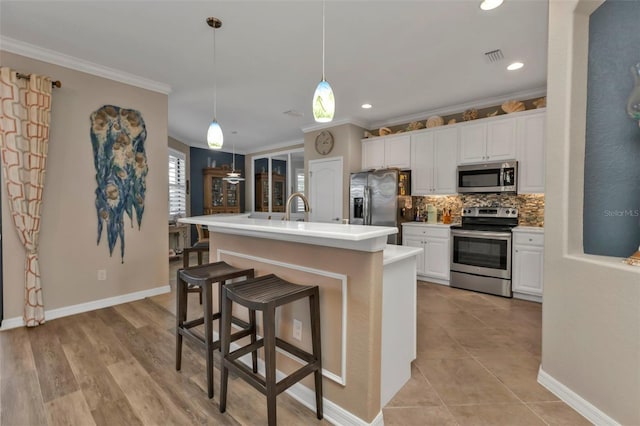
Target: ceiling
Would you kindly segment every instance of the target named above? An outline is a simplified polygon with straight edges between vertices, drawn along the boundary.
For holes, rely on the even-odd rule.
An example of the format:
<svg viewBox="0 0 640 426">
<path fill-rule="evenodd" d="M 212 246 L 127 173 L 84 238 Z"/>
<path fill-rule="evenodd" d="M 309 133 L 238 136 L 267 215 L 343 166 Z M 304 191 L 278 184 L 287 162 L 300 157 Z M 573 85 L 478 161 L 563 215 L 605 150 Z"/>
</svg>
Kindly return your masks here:
<svg viewBox="0 0 640 426">
<path fill-rule="evenodd" d="M 223 20 L 223 27 L 216 31 L 217 118 L 225 133 L 225 151 L 235 142 L 237 152 L 255 152 L 264 148 L 301 142 L 304 130 L 314 127 L 310 101 L 322 71 L 322 2 L 318 0 L 279 1 L 272 0 L 250 1 L 4 1 L 0 2 L 0 37 L 36 46 L 169 85 L 169 135 L 191 146 L 206 147 L 206 131 L 213 115 L 213 30 L 204 22 L 209 15 Z M 336 100 L 334 123 L 351 121 L 372 129 L 384 124 L 395 124 L 458 105 L 508 97 L 516 93 L 543 93 L 546 85 L 547 0 L 506 0 L 502 6 L 486 13 L 479 8 L 479 0 L 358 0 L 326 0 L 326 78 L 333 87 Z M 501 48 L 505 59 L 491 64 L 483 52 Z M 505 67 L 515 59 L 525 63 L 524 69 L 508 72 Z M 360 107 L 366 101 L 374 106 L 367 111 Z M 300 112 L 302 116 L 283 114 L 289 110 Z"/>
</svg>

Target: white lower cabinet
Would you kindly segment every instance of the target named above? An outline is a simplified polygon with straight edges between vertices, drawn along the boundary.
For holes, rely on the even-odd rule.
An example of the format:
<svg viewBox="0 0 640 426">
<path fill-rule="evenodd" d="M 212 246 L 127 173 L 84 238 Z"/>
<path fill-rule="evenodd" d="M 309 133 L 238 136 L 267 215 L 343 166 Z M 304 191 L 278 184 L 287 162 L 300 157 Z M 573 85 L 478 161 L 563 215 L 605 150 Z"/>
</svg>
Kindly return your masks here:
<svg viewBox="0 0 640 426">
<path fill-rule="evenodd" d="M 450 275 L 450 230 L 449 226 L 441 225 L 432 225 L 408 222 L 403 225 L 403 245 L 414 247 L 423 248 L 423 253 L 417 257 L 417 274 L 422 278 L 429 279 L 436 282 L 448 284 Z"/>
<path fill-rule="evenodd" d="M 513 260 L 512 289 L 515 298 L 521 295 L 535 296 L 530 299 L 542 301 L 543 285 L 543 266 L 544 244 L 544 234 L 539 229 L 531 230 L 523 229 L 518 227 L 513 229 Z"/>
</svg>

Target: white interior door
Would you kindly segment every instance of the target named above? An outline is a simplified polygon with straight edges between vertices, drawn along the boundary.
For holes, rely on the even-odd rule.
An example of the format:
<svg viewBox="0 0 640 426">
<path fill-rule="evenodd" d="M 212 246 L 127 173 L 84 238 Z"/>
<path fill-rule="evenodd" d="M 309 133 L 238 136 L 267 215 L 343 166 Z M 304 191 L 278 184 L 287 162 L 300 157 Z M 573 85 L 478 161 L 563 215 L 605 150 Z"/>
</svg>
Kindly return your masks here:
<svg viewBox="0 0 640 426">
<path fill-rule="evenodd" d="M 310 216 L 310 220 L 314 222 L 322 222 L 341 223 L 343 216 L 343 162 L 342 157 L 323 159 L 309 161 L 309 200 L 311 209 Z"/>
</svg>

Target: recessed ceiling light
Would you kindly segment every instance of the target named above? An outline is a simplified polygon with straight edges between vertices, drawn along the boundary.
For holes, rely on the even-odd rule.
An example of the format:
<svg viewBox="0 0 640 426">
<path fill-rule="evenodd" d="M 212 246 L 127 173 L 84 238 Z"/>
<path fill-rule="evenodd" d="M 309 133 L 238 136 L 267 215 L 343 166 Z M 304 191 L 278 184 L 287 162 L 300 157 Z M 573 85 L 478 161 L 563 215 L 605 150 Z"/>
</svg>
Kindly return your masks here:
<svg viewBox="0 0 640 426">
<path fill-rule="evenodd" d="M 517 70 L 523 67 L 525 65 L 521 62 L 514 62 L 507 66 L 507 69 L 511 71 L 516 70 Z"/>
<path fill-rule="evenodd" d="M 367 103 L 364 104 L 363 103 L 361 107 L 364 109 L 368 109 L 372 108 L 372 105 Z"/>
<path fill-rule="evenodd" d="M 483 0 L 480 5 L 481 9 L 486 11 L 494 9 L 500 6 L 503 2 L 503 0 Z"/>
</svg>

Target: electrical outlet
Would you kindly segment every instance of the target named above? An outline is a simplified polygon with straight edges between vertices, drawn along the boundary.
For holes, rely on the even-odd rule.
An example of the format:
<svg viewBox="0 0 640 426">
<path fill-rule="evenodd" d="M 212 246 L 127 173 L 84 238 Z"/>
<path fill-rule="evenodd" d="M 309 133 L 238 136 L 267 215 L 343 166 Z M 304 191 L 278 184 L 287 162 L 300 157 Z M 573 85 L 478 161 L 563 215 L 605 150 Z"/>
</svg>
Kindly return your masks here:
<svg viewBox="0 0 640 426">
<path fill-rule="evenodd" d="M 97 272 L 97 279 L 100 281 L 105 281 L 107 278 L 107 273 L 106 269 L 99 269 Z"/>
<path fill-rule="evenodd" d="M 302 339 L 302 322 L 298 320 L 294 319 L 293 322 L 293 338 L 298 340 L 301 341 Z"/>
</svg>

